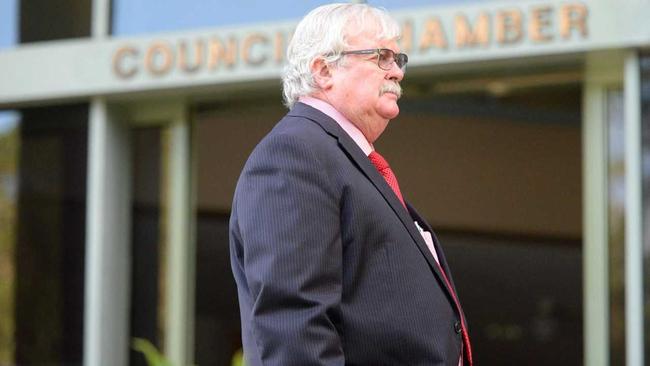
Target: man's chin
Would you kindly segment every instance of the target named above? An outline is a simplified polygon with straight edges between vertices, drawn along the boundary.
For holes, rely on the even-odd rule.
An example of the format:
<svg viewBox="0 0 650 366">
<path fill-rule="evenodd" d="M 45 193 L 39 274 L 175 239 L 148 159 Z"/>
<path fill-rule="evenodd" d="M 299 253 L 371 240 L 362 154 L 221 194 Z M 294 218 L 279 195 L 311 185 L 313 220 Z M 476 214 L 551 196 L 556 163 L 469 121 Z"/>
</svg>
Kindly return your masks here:
<svg viewBox="0 0 650 366">
<path fill-rule="evenodd" d="M 396 118 L 399 114 L 399 108 L 396 102 L 392 106 L 388 106 L 384 107 L 379 110 L 379 114 L 382 118 L 390 120 Z"/>
</svg>

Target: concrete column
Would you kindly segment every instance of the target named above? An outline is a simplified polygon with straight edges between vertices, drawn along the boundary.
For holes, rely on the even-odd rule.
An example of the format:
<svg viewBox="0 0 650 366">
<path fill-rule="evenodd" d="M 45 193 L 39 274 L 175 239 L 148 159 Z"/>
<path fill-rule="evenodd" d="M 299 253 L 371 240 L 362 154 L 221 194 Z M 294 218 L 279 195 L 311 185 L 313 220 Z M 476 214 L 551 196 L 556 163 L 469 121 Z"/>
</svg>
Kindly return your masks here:
<svg viewBox="0 0 650 366">
<path fill-rule="evenodd" d="M 130 208 L 131 179 L 129 126 L 117 120 L 109 112 L 105 101 L 99 97 L 91 100 L 89 135 L 87 207 L 86 226 L 86 259 L 84 339 L 84 366 L 126 366 L 128 362 L 129 338 L 130 240 L 131 227 Z"/>
<path fill-rule="evenodd" d="M 193 363 L 194 325 L 195 246 L 193 200 L 193 177 L 191 145 L 191 125 L 187 118 L 186 113 L 180 112 L 168 128 L 168 149 L 167 154 L 168 166 L 166 179 L 169 187 L 166 194 L 167 210 L 165 226 L 167 241 L 167 272 L 168 287 L 166 294 L 167 311 L 165 352 L 174 365 L 189 365 Z"/>
<path fill-rule="evenodd" d="M 631 366 L 644 366 L 644 327 L 643 248 L 642 207 L 641 120 L 640 70 L 637 50 L 631 50 L 626 54 L 624 71 L 625 79 L 624 83 L 625 123 L 625 188 L 626 192 L 625 211 L 625 277 L 626 289 L 625 296 L 626 344 L 626 365 Z"/>
<path fill-rule="evenodd" d="M 589 366 L 608 366 L 610 361 L 609 302 L 609 260 L 608 239 L 609 233 L 608 210 L 608 153 L 607 132 L 608 128 L 607 93 L 609 89 L 618 87 L 622 81 L 622 57 L 615 53 L 595 53 L 587 56 L 583 97 L 583 193 L 583 248 L 584 306 L 584 365 Z"/>
</svg>

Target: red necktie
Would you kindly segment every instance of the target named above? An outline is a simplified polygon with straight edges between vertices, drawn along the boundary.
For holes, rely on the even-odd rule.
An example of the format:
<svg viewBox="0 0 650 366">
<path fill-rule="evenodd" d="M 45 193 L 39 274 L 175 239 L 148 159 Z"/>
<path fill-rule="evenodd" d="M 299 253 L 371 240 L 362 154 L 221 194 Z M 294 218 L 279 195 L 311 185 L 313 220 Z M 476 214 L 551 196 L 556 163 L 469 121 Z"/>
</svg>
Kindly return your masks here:
<svg viewBox="0 0 650 366">
<path fill-rule="evenodd" d="M 406 206 L 401 193 L 396 177 L 389 165 L 387 161 L 378 153 L 376 151 L 372 151 L 368 156 L 369 159 L 383 177 L 394 192 L 404 207 Z"/>
<path fill-rule="evenodd" d="M 394 192 L 404 207 L 406 207 L 395 175 L 388 163 L 380 154 L 373 150 L 368 156 L 369 159 L 383 177 Z M 450 291 L 455 304 L 461 316 L 461 329 L 465 354 L 465 359 L 468 365 L 472 366 L 473 362 L 470 342 L 464 317 L 459 302 L 448 278 L 439 263 L 437 264 L 446 284 Z"/>
</svg>

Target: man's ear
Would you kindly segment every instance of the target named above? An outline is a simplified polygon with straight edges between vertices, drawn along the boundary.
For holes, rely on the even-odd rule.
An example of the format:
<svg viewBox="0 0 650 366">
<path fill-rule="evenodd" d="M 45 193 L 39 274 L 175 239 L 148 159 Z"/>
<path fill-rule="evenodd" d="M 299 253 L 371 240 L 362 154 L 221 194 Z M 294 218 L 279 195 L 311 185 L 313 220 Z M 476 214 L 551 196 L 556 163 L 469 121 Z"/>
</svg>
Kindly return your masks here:
<svg viewBox="0 0 650 366">
<path fill-rule="evenodd" d="M 313 78 L 315 82 L 318 86 L 320 90 L 327 90 L 331 88 L 332 84 L 332 68 L 322 57 L 318 57 L 313 60 L 310 65 Z"/>
</svg>

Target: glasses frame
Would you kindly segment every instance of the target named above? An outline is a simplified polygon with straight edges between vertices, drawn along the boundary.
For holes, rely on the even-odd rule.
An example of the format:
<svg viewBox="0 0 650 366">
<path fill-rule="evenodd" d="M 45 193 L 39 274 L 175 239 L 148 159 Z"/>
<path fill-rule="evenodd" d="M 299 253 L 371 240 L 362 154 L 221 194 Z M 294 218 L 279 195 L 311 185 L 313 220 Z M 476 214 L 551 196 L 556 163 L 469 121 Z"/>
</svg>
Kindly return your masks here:
<svg viewBox="0 0 650 366">
<path fill-rule="evenodd" d="M 387 71 L 391 69 L 394 63 L 403 71 L 404 71 L 408 62 L 408 56 L 404 53 L 397 53 L 390 49 L 384 48 L 377 48 L 375 49 L 367 49 L 359 50 L 343 51 L 339 54 L 343 56 L 348 55 L 369 55 L 373 54 L 377 56 L 377 64 L 380 69 Z M 386 68 L 381 66 L 382 52 L 389 52 L 393 55 L 391 64 Z"/>
</svg>

